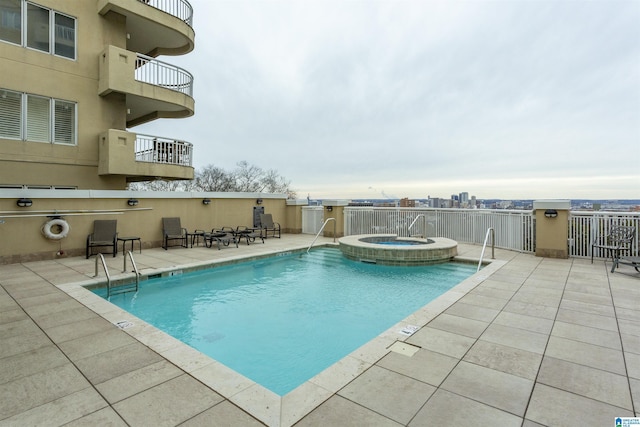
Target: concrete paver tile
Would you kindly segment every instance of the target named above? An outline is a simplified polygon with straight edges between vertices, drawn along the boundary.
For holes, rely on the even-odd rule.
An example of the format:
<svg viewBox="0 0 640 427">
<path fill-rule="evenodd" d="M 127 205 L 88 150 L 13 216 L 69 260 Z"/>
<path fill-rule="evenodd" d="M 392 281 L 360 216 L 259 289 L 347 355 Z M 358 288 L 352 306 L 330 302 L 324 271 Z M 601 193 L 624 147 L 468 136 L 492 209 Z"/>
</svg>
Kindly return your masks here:
<svg viewBox="0 0 640 427">
<path fill-rule="evenodd" d="M 361 406 L 342 397 L 335 395 L 329 399 L 322 405 L 303 418 L 295 427 L 337 426 L 346 427 L 375 426 L 380 427 L 398 427 L 402 425 L 394 421 Z"/>
<path fill-rule="evenodd" d="M 585 326 L 557 321 L 554 325 L 552 332 L 552 335 L 573 340 L 615 349 L 621 350 L 621 344 L 620 335 L 616 332 L 593 328 Z"/>
<path fill-rule="evenodd" d="M 476 340 L 465 336 L 429 327 L 423 327 L 411 336 L 406 342 L 420 346 L 424 349 L 429 350 L 450 356 L 459 359 L 463 357 Z"/>
<path fill-rule="evenodd" d="M 607 305 L 597 304 L 572 300 L 567 299 L 563 299 L 560 306 L 561 308 L 571 310 L 578 311 L 591 314 L 597 314 L 603 316 L 611 317 L 615 317 L 615 314 L 612 302 Z"/>
<path fill-rule="evenodd" d="M 463 361 L 453 371 L 442 384 L 441 388 L 508 412 L 523 418 L 525 412 L 534 381 L 488 368 Z"/>
<path fill-rule="evenodd" d="M 112 328 L 90 335 L 86 335 L 76 339 L 63 342 L 58 345 L 71 360 L 79 360 L 88 357 L 137 342 L 126 333 L 116 328 Z"/>
<path fill-rule="evenodd" d="M 488 326 L 489 323 L 447 314 L 442 314 L 428 324 L 429 327 L 443 330 L 472 338 L 478 338 Z"/>
<path fill-rule="evenodd" d="M 10 322 L 4 323 L 0 323 L 0 339 L 4 340 L 8 338 L 18 336 L 31 334 L 39 332 L 39 329 L 34 322 L 25 315 L 24 317 L 20 316 L 19 315 L 20 319 Z M 20 312 L 24 313 L 21 309 Z"/>
<path fill-rule="evenodd" d="M 438 389 L 410 423 L 409 426 L 474 426 L 490 426 L 519 427 L 522 422 L 522 418 L 476 401 L 442 389 Z"/>
<path fill-rule="evenodd" d="M 619 327 L 621 333 L 636 336 L 640 336 L 640 321 L 636 321 L 623 319 L 618 319 L 618 323 Z"/>
<path fill-rule="evenodd" d="M 622 351 L 607 348 L 571 340 L 554 336 L 550 336 L 549 342 L 545 356 L 553 357 L 559 359 L 615 373 L 622 375 L 626 375 Z"/>
<path fill-rule="evenodd" d="M 531 380 L 535 380 L 539 369 L 542 358 L 541 354 L 527 351 L 516 348 L 489 342 L 479 339 L 466 355 L 463 360 L 468 362 Z"/>
<path fill-rule="evenodd" d="M 630 378 L 640 379 L 640 354 L 625 352 L 625 360 L 627 368 L 627 373 Z"/>
<path fill-rule="evenodd" d="M 636 354 L 640 354 L 640 336 L 626 334 L 622 333 L 621 336 L 623 347 L 625 352 L 635 353 Z"/>
<path fill-rule="evenodd" d="M 128 424 L 133 425 L 173 426 L 192 418 L 225 399 L 204 385 L 188 375 L 184 374 L 119 402 L 114 405 L 115 409 Z"/>
<path fill-rule="evenodd" d="M 127 427 L 127 425 L 117 413 L 110 407 L 106 407 L 77 419 L 64 425 L 64 427 L 75 427 L 98 426 L 121 427 Z"/>
<path fill-rule="evenodd" d="M 590 327 L 602 329 L 610 331 L 618 332 L 618 326 L 615 318 L 604 316 L 598 314 L 586 313 L 579 311 L 565 309 L 561 307 L 558 312 L 557 321 L 562 321 L 568 323 L 572 323 Z"/>
<path fill-rule="evenodd" d="M 163 359 L 156 353 L 139 343 L 136 343 L 118 348 L 75 361 L 76 365 L 89 380 L 94 384 L 99 384 L 108 380 L 150 365 L 158 362 Z"/>
<path fill-rule="evenodd" d="M 576 425 L 593 426 L 602 426 L 613 425 L 614 417 L 629 417 L 634 415 L 631 411 L 604 403 L 562 390 L 537 383 L 533 391 L 528 409 L 525 418 L 544 425 L 551 426 Z"/>
<path fill-rule="evenodd" d="M 458 362 L 458 359 L 447 356 L 427 350 L 422 349 L 410 357 L 393 352 L 386 356 L 377 363 L 378 366 L 391 370 L 418 380 L 438 387 L 442 382 L 450 373 Z"/>
<path fill-rule="evenodd" d="M 24 352 L 19 353 L 8 357 L 2 358 L 0 365 L 0 384 L 16 380 L 23 377 L 27 377 L 34 374 L 45 370 L 62 366 L 68 363 L 68 360 L 64 353 L 60 351 L 57 347 L 51 344 L 39 348 Z"/>
<path fill-rule="evenodd" d="M 464 303 L 465 299 L 463 296 L 463 299 L 455 304 L 444 312 L 451 315 L 487 322 L 490 322 L 499 314 L 500 310 Z"/>
<path fill-rule="evenodd" d="M 535 317 L 552 320 L 556 318 L 557 308 L 543 305 L 530 303 L 522 301 L 517 301 L 511 300 L 505 307 L 503 311 Z"/>
<path fill-rule="evenodd" d="M 91 386 L 78 370 L 69 363 L 55 368 L 41 371 L 29 376 L 6 383 L 0 385 L 0 413 L 5 417 L 10 417 L 81 390 L 87 389 Z"/>
<path fill-rule="evenodd" d="M 35 329 L 24 335 L 16 335 L 5 338 L 0 347 L 0 359 L 7 357 L 34 350 L 50 345 L 51 341 L 47 337 L 41 330 Z"/>
<path fill-rule="evenodd" d="M 196 416 L 179 425 L 182 427 L 219 426 L 230 426 L 255 427 L 260 427 L 265 425 L 255 419 L 245 412 L 228 401 L 225 401 L 218 404 Z"/>
<path fill-rule="evenodd" d="M 374 365 L 341 390 L 338 394 L 365 407 L 403 424 L 407 424 L 414 416 L 437 388 L 408 377 Z M 403 396 L 399 400 L 397 396 Z"/>
<path fill-rule="evenodd" d="M 631 410 L 632 406 L 627 379 L 626 377 L 597 369 L 549 357 L 545 357 L 543 361 L 537 381 L 543 384 L 619 407 Z"/>
<path fill-rule="evenodd" d="M 548 334 L 551 332 L 553 325 L 553 320 L 536 317 L 533 317 L 521 314 L 502 311 L 496 318 L 493 323 L 499 325 L 522 329 L 537 333 Z"/>
<path fill-rule="evenodd" d="M 543 354 L 547 343 L 548 335 L 521 329 L 495 324 L 493 324 L 482 334 L 481 339 L 487 341 L 508 346 L 535 353 Z"/>
<path fill-rule="evenodd" d="M 55 343 L 61 343 L 67 341 L 74 340 L 79 338 L 97 333 L 116 329 L 117 327 L 101 317 L 94 315 L 93 317 L 85 320 L 68 324 L 65 324 L 45 329 L 46 332 Z"/>
</svg>

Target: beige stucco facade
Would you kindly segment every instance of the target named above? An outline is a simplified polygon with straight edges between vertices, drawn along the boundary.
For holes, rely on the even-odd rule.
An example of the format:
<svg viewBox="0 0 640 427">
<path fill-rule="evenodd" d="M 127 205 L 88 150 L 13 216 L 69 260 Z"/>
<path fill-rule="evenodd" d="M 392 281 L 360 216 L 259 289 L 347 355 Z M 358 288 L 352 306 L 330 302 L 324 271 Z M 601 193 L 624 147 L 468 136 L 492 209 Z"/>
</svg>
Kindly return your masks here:
<svg viewBox="0 0 640 427">
<path fill-rule="evenodd" d="M 301 205 L 288 203 L 285 194 L 237 193 L 194 193 L 79 190 L 0 190 L 0 264 L 38 260 L 81 255 L 85 253 L 87 235 L 91 233 L 94 220 L 116 219 L 118 236 L 136 236 L 141 238 L 143 248 L 158 247 L 162 243 L 162 217 L 180 217 L 182 226 L 192 233 L 197 229 L 209 231 L 214 228 L 245 226 L 253 226 L 253 212 L 255 207 L 262 207 L 265 213 L 272 213 L 273 220 L 280 224 L 283 233 L 301 233 Z M 43 234 L 42 226 L 55 217 L 61 217 L 70 226 L 67 236 L 58 240 L 49 239 Z M 29 207 L 17 207 L 16 200 L 26 196 L 34 203 Z M 138 200 L 137 206 L 129 206 L 127 202 L 131 198 Z M 209 205 L 202 204 L 205 198 L 211 200 Z"/>
<path fill-rule="evenodd" d="M 163 87 L 155 82 L 140 81 L 135 75 L 137 53 L 150 55 L 187 53 L 193 49 L 195 35 L 192 28 L 182 19 L 137 0 L 40 0 L 37 4 L 52 11 L 75 18 L 75 60 L 0 40 L 0 89 L 76 103 L 76 144 L 33 142 L 23 135 L 21 139 L 9 139 L 0 135 L 0 187 L 47 187 L 108 190 L 124 190 L 128 182 L 154 177 L 169 179 L 193 179 L 194 171 L 192 165 L 136 161 L 134 146 L 136 134 L 128 129 L 137 124 L 161 118 L 180 118 L 194 114 L 195 105 L 193 95 Z M 121 139 L 100 137 L 128 131 L 128 152 L 122 152 Z M 180 140 L 179 125 L 175 134 L 162 137 Z M 136 34 L 152 33 L 143 39 Z M 106 148 L 105 143 L 115 145 Z M 170 62 L 170 57 L 162 61 Z"/>
</svg>

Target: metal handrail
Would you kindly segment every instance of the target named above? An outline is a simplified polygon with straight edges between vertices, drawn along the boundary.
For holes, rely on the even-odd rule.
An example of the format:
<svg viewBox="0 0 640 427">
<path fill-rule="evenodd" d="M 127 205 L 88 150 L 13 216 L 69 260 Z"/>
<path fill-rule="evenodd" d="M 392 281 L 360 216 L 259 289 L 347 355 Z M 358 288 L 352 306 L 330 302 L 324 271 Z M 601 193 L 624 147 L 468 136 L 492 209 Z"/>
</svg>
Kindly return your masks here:
<svg viewBox="0 0 640 427">
<path fill-rule="evenodd" d="M 412 222 L 408 227 L 407 232 L 409 233 L 411 229 L 415 224 L 417 222 L 418 218 L 422 217 L 426 218 L 427 217 L 423 214 L 418 214 Z M 426 229 L 425 231 L 425 235 L 421 237 L 426 238 Z"/>
<path fill-rule="evenodd" d="M 308 254 L 310 250 L 327 224 L 328 222 L 333 220 L 334 222 L 333 238 L 333 242 L 335 243 L 336 229 L 336 219 L 334 218 L 328 218 L 323 224 L 321 228 L 318 232 L 314 239 L 307 249 Z"/>
<path fill-rule="evenodd" d="M 130 259 L 136 276 L 136 292 L 138 291 L 139 285 L 139 280 L 140 274 L 137 268 L 137 266 L 133 257 L 133 255 L 132 251 L 127 251 L 127 252 L 124 257 L 123 272 L 127 272 L 127 255 Z"/>
<path fill-rule="evenodd" d="M 111 297 L 110 296 L 111 284 L 111 279 L 104 257 L 101 252 L 96 255 L 95 262 L 95 272 L 94 277 L 98 277 L 98 261 L 100 260 L 106 275 L 107 279 L 107 298 Z"/>
<path fill-rule="evenodd" d="M 489 238 L 489 234 L 491 234 L 492 240 L 492 254 L 491 259 L 495 259 L 495 231 L 493 227 L 489 227 L 486 233 L 482 250 L 477 269 L 477 271 L 479 271 L 481 266 L 487 244 L 488 238 Z"/>
<path fill-rule="evenodd" d="M 193 75 L 185 69 L 140 53 L 136 53 L 135 74 L 135 80 L 153 85 L 162 87 L 185 94 L 191 97 L 193 96 Z"/>
<path fill-rule="evenodd" d="M 141 2 L 178 18 L 185 22 L 190 26 L 193 26 L 193 9 L 187 0 L 138 0 Z"/>
</svg>

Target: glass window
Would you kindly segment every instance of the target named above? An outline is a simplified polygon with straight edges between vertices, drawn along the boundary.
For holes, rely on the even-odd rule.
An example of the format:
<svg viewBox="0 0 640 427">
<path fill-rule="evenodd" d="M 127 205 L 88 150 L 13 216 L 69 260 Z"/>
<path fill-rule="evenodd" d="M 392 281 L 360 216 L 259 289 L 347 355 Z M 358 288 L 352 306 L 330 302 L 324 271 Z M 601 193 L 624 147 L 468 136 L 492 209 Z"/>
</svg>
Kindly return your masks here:
<svg viewBox="0 0 640 427">
<path fill-rule="evenodd" d="M 49 10 L 29 3 L 27 5 L 27 47 L 47 52 L 50 52 L 50 41 L 49 14 Z"/>
<path fill-rule="evenodd" d="M 55 12 L 55 54 L 66 57 L 71 59 L 75 59 L 75 19 Z"/>
<path fill-rule="evenodd" d="M 21 133 L 22 125 L 21 117 L 22 95 L 21 93 L 4 90 L 0 90 L 0 138 L 15 139 L 21 139 Z"/>
<path fill-rule="evenodd" d="M 30 141 L 41 142 L 50 142 L 50 99 L 31 95 L 27 95 L 27 107 L 26 128 L 27 132 L 26 139 Z"/>
<path fill-rule="evenodd" d="M 22 27 L 21 22 L 21 0 L 0 0 L 0 39 L 9 42 L 17 44 L 21 44 L 21 31 Z"/>
<path fill-rule="evenodd" d="M 59 100 L 55 100 L 54 115 L 54 142 L 66 144 L 75 144 L 76 142 L 75 133 L 76 135 L 75 112 L 76 108 L 74 103 Z"/>
</svg>

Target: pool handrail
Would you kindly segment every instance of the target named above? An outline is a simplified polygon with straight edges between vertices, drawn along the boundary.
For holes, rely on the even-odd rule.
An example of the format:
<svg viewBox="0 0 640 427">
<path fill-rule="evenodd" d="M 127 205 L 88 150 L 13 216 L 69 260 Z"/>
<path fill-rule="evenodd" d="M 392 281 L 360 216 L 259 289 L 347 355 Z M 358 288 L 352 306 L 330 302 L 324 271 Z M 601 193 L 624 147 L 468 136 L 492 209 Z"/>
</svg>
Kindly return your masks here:
<svg viewBox="0 0 640 427">
<path fill-rule="evenodd" d="M 335 244 L 336 228 L 336 219 L 334 218 L 329 218 L 325 221 L 312 242 L 309 246 L 306 252 L 309 253 L 310 250 L 320 235 L 329 221 L 333 220 L 334 222 L 333 237 L 333 241 Z"/>
<path fill-rule="evenodd" d="M 94 277 L 98 277 L 98 261 L 100 260 L 106 275 L 107 279 L 107 298 L 109 298 L 110 297 L 111 279 L 104 257 L 101 252 L 96 255 L 95 262 L 95 272 Z"/>
<path fill-rule="evenodd" d="M 489 227 L 486 233 L 482 250 L 477 269 L 478 272 L 480 270 L 484 254 L 486 248 L 489 235 L 491 232 L 492 242 L 492 255 L 491 259 L 495 259 L 495 231 L 493 227 Z"/>
</svg>

